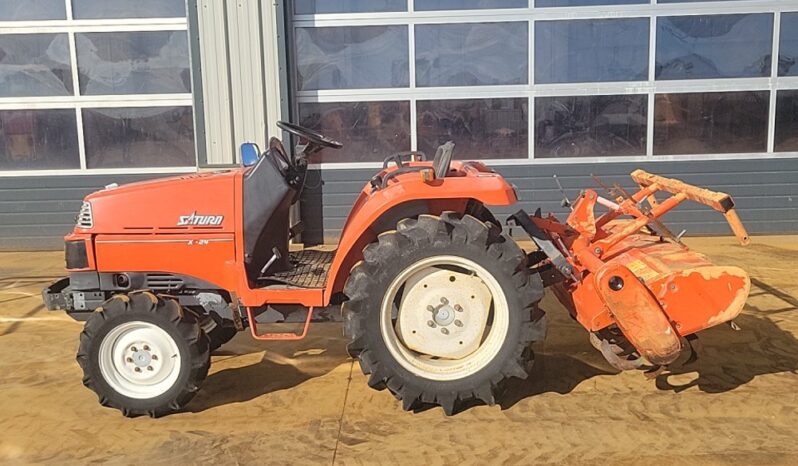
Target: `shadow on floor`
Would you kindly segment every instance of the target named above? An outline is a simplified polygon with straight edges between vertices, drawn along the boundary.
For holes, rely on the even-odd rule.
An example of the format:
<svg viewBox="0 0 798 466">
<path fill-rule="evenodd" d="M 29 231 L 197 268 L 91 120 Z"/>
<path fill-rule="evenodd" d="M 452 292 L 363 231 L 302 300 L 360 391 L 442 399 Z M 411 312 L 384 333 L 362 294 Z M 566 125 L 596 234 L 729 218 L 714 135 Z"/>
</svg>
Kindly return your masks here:
<svg viewBox="0 0 798 466">
<path fill-rule="evenodd" d="M 344 339 L 340 335 L 339 324 L 316 324 L 316 333 L 301 341 L 295 342 L 276 342 L 269 345 L 252 340 L 245 334 L 237 336 L 235 340 L 213 354 L 217 357 L 222 356 L 234 357 L 252 354 L 263 354 L 262 358 L 256 363 L 241 367 L 224 369 L 209 375 L 197 396 L 188 406 L 190 412 L 201 412 L 211 408 L 234 403 L 246 402 L 267 394 L 293 388 L 311 379 L 325 375 L 350 359 L 346 352 Z"/>
<path fill-rule="evenodd" d="M 24 319 L 27 318 L 32 317 L 45 309 L 44 304 L 39 304 L 29 311 L 22 316 L 19 320 L 14 322 L 7 328 L 0 333 L 0 337 L 4 336 L 9 335 L 17 331 L 22 324 Z"/>
<path fill-rule="evenodd" d="M 798 374 L 798 341 L 793 334 L 782 329 L 767 317 L 761 317 L 749 314 L 742 314 L 735 321 L 742 329 L 738 332 L 734 332 L 724 325 L 699 333 L 700 345 L 697 349 L 700 358 L 692 365 L 671 367 L 669 372 L 657 377 L 656 384 L 657 388 L 678 393 L 692 387 L 696 387 L 704 393 L 721 393 L 733 390 L 752 381 L 756 377 L 769 374 L 786 373 Z M 670 381 L 671 375 L 682 375 L 691 373 L 694 377 L 689 382 L 675 384 Z"/>
<path fill-rule="evenodd" d="M 742 329 L 738 333 L 725 326 L 716 327 L 700 333 L 699 360 L 687 366 L 673 366 L 655 380 L 656 389 L 678 393 L 695 386 L 704 393 L 720 393 L 733 390 L 759 376 L 787 372 L 798 373 L 798 340 L 790 333 L 780 328 L 767 317 L 744 314 L 735 320 Z M 209 376 L 196 400 L 189 405 L 191 412 L 200 412 L 218 406 L 249 401 L 266 394 L 293 388 L 313 378 L 326 374 L 347 360 L 342 338 L 327 338 L 315 342 L 312 346 L 326 349 L 324 354 L 304 353 L 301 367 L 311 367 L 307 373 L 291 364 L 281 364 L 264 358 L 257 363 L 243 367 L 223 370 Z M 550 339 L 546 341 L 546 353 L 538 354 L 530 376 L 526 380 L 510 379 L 497 401 L 502 409 L 508 409 L 524 399 L 545 393 L 569 394 L 581 383 L 594 377 L 611 375 L 619 373 L 606 363 L 585 339 L 584 347 L 568 345 L 568 349 L 585 360 L 566 354 L 557 352 L 558 341 Z M 686 374 L 693 376 L 688 383 L 672 384 L 671 377 Z M 456 410 L 461 412 L 482 403 L 466 402 Z M 302 353 L 290 348 L 284 351 L 284 357 Z M 432 407 L 422 403 L 415 411 L 424 411 Z"/>
<path fill-rule="evenodd" d="M 510 379 L 507 383 L 505 391 L 497 401 L 503 410 L 508 409 L 524 399 L 545 393 L 568 394 L 579 384 L 596 376 L 617 374 L 617 371 L 607 364 L 598 363 L 596 367 L 566 354 L 537 354 L 530 376 L 526 380 Z M 589 350 L 595 351 L 588 343 Z"/>
<path fill-rule="evenodd" d="M 225 369 L 208 376 L 199 395 L 187 408 L 192 412 L 201 412 L 211 408 L 236 403 L 247 402 L 266 394 L 293 388 L 314 377 L 290 365 L 284 365 L 275 363 L 264 358 L 260 362 L 239 368 Z"/>
<path fill-rule="evenodd" d="M 749 304 L 747 308 L 762 314 L 767 315 L 779 314 L 784 312 L 793 311 L 798 311 L 798 298 L 795 297 L 787 293 L 756 278 L 751 279 L 753 286 L 760 290 L 753 289 L 750 296 L 770 295 L 785 303 L 787 306 L 782 308 L 763 310 L 757 308 Z"/>
<path fill-rule="evenodd" d="M 798 373 L 798 341 L 793 334 L 782 329 L 767 317 L 744 314 L 734 320 L 742 328 L 738 333 L 723 325 L 699 333 L 698 360 L 686 366 L 680 364 L 684 357 L 655 379 L 656 389 L 678 393 L 693 387 L 707 393 L 721 393 L 733 390 L 750 382 L 758 376 L 781 373 Z M 589 364 L 566 354 L 551 353 L 539 355 L 530 377 L 525 380 L 511 379 L 504 394 L 499 401 L 502 409 L 508 409 L 523 399 L 548 392 L 563 394 L 570 393 L 577 385 L 596 376 L 618 374 L 615 370 L 599 356 Z M 556 351 L 557 341 L 546 340 L 546 348 L 549 352 Z M 673 383 L 674 376 L 685 376 L 691 380 L 683 383 Z M 586 340 L 584 351 L 594 351 Z"/>
</svg>

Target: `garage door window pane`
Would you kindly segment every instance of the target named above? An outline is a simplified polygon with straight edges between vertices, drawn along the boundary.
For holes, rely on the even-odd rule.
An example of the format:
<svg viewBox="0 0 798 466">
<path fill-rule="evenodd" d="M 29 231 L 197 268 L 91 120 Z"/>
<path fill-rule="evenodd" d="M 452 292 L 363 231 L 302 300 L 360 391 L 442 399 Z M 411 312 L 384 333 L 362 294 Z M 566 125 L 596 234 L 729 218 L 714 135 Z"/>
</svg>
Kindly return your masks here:
<svg viewBox="0 0 798 466">
<path fill-rule="evenodd" d="M 72 0 L 74 19 L 134 18 L 186 17 L 185 0 Z"/>
<path fill-rule="evenodd" d="M 73 91 L 69 53 L 68 39 L 66 34 L 1 34 L 0 39 L 0 97 L 17 97 L 60 96 L 71 95 Z"/>
<path fill-rule="evenodd" d="M 779 152 L 798 151 L 798 90 L 791 90 L 789 91 L 779 91 L 777 95 L 777 99 L 775 135 L 775 151 Z"/>
<path fill-rule="evenodd" d="M 0 111 L 0 170 L 80 168 L 76 118 L 76 112 L 71 109 L 61 109 L 57 110 L 22 110 Z"/>
<path fill-rule="evenodd" d="M 769 92 L 728 92 L 726 93 L 703 93 L 665 94 L 657 95 L 655 105 L 655 126 L 654 155 L 660 155 L 743 153 L 748 152 L 765 152 L 767 144 L 767 128 L 769 97 Z"/>
<path fill-rule="evenodd" d="M 300 104 L 300 125 L 315 130 L 344 144 L 344 148 L 339 150 L 325 149 L 313 156 L 311 162 L 368 162 L 381 161 L 393 153 L 410 150 L 410 104 L 406 101 L 400 102 L 369 102 Z"/>
<path fill-rule="evenodd" d="M 771 71 L 770 58 L 772 46 L 773 16 L 769 14 L 742 14 L 736 15 L 665 17 L 658 19 L 656 69 L 656 78 L 660 80 L 755 77 L 769 76 Z"/>
<path fill-rule="evenodd" d="M 295 14 L 346 13 L 377 12 L 394 12 L 407 10 L 407 0 L 296 0 L 295 5 Z"/>
<path fill-rule="evenodd" d="M 296 35 L 296 54 L 298 73 L 297 89 L 302 90 L 401 87 L 409 86 L 409 70 L 407 26 L 363 26 L 354 27 L 298 28 Z"/>
<path fill-rule="evenodd" d="M 647 95 L 618 95 L 616 96 L 589 96 L 536 98 L 535 103 L 536 130 L 535 157 L 540 158 L 630 156 L 646 155 Z"/>
<path fill-rule="evenodd" d="M 192 109 L 189 107 L 154 107 L 152 108 L 124 108 L 83 110 L 83 116 L 87 164 L 89 168 L 165 167 L 195 166 L 194 137 Z"/>
<path fill-rule="evenodd" d="M 555 7 L 578 6 L 611 5 L 642 4 L 651 2 L 649 0 L 535 0 L 535 6 L 540 7 Z"/>
<path fill-rule="evenodd" d="M 528 82 L 528 23 L 495 23 L 440 25 L 418 25 L 415 31 L 416 45 L 417 86 L 468 86 L 483 85 L 524 84 Z"/>
<path fill-rule="evenodd" d="M 187 37 L 184 31 L 155 32 L 88 33 L 76 35 L 81 95 L 124 94 L 183 93 L 191 92 Z"/>
<path fill-rule="evenodd" d="M 450 10 L 485 9 L 525 8 L 528 6 L 528 0 L 415 0 L 414 7 L 415 11 Z"/>
<path fill-rule="evenodd" d="M 798 76 L 798 13 L 783 13 L 781 17 L 780 51 L 779 64 L 779 76 Z"/>
<path fill-rule="evenodd" d="M 646 80 L 648 76 L 648 60 L 649 20 L 644 18 L 626 19 L 557 21 L 541 21 L 536 23 L 535 51 L 536 49 L 535 77 L 536 83 L 553 83 L 627 81 Z"/>
<path fill-rule="evenodd" d="M 457 146 L 454 153 L 455 159 L 503 159 L 528 157 L 528 110 L 527 99 L 474 99 L 472 100 L 441 100 L 417 102 L 418 140 L 418 148 L 428 154 L 434 154 L 438 146 L 453 140 Z"/>
<path fill-rule="evenodd" d="M 0 3 L 0 21 L 31 20 L 62 20 L 66 19 L 65 6 L 64 0 L 2 0 Z"/>
</svg>

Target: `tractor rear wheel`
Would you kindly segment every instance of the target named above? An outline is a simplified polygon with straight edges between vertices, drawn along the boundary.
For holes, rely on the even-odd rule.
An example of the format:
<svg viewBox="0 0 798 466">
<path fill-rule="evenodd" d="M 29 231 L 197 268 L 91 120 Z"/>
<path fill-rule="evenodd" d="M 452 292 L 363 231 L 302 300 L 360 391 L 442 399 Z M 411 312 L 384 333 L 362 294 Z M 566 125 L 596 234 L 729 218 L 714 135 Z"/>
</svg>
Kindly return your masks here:
<svg viewBox="0 0 798 466">
<path fill-rule="evenodd" d="M 140 292 L 127 295 L 118 295 L 108 300 L 88 320 L 81 335 L 77 360 L 84 372 L 83 383 L 97 394 L 101 405 L 118 409 L 127 417 L 143 415 L 157 417 L 179 411 L 193 398 L 207 375 L 210 364 L 209 340 L 201 328 L 195 313 L 185 311 L 175 300 L 162 299 L 148 292 Z"/>
<path fill-rule="evenodd" d="M 351 339 L 348 349 L 351 355 L 359 358 L 361 369 L 369 378 L 369 385 L 376 389 L 388 388 L 402 402 L 404 410 L 410 410 L 422 403 L 441 405 L 447 415 L 453 414 L 465 401 L 479 400 L 490 405 L 495 403 L 495 394 L 509 377 L 526 378 L 534 357 L 528 345 L 545 337 L 545 317 L 537 305 L 543 294 L 543 286 L 539 276 L 530 274 L 523 251 L 495 225 L 467 215 L 445 213 L 440 217 L 428 215 L 400 221 L 396 230 L 384 233 L 364 250 L 364 259 L 354 267 L 345 287 L 345 293 L 350 299 L 343 304 L 345 330 Z"/>
</svg>

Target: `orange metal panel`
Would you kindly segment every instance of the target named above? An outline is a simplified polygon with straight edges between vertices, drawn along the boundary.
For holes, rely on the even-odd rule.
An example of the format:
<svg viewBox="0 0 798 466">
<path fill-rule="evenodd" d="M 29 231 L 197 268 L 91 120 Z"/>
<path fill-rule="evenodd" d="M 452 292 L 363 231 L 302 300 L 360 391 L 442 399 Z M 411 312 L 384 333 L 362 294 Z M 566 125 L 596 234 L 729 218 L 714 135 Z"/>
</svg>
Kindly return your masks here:
<svg viewBox="0 0 798 466">
<path fill-rule="evenodd" d="M 488 206 L 512 205 L 518 201 L 514 188 L 500 175 L 491 171 L 482 164 L 476 163 L 453 162 L 451 167 L 453 171 L 445 178 L 426 181 L 416 173 L 409 173 L 397 176 L 385 189 L 374 190 L 369 183 L 361 191 L 344 226 L 337 254 L 331 266 L 325 297 L 329 300 L 333 293 L 341 290 L 350 269 L 361 257 L 363 248 L 376 238 L 376 234 L 370 232 L 370 228 L 379 217 L 393 207 L 409 201 L 427 200 L 431 202 L 432 213 L 437 213 L 447 210 L 458 210 L 462 200 L 475 199 Z M 409 163 L 408 166 L 430 166 L 429 162 Z M 381 172 L 380 177 L 396 169 L 392 168 Z"/>
<path fill-rule="evenodd" d="M 97 270 L 101 272 L 166 272 L 191 276 L 211 283 L 223 289 L 236 290 L 238 271 L 234 261 L 235 253 L 235 242 L 232 234 L 217 233 L 211 234 L 196 233 L 175 235 L 163 234 L 141 235 L 96 235 L 94 242 L 97 260 Z"/>
<path fill-rule="evenodd" d="M 237 230 L 234 221 L 234 178 L 241 175 L 241 171 L 192 174 L 176 177 L 140 182 L 100 190 L 85 197 L 91 204 L 94 221 L 93 229 L 74 229 L 79 233 L 99 232 L 103 234 L 168 233 L 182 233 L 205 232 L 231 233 Z"/>
<path fill-rule="evenodd" d="M 647 360 L 655 364 L 663 365 L 668 364 L 677 358 L 681 350 L 680 337 L 670 324 L 666 315 L 660 305 L 645 286 L 630 269 L 623 265 L 611 261 L 594 276 L 595 287 L 623 334 Z"/>
</svg>

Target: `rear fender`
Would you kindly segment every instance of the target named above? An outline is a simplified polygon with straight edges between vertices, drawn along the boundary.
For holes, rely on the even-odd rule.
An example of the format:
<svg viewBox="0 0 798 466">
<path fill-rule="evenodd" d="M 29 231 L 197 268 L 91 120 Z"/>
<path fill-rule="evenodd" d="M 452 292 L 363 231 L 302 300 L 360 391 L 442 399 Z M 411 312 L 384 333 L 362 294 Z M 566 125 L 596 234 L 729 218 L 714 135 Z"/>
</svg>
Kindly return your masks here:
<svg viewBox="0 0 798 466">
<path fill-rule="evenodd" d="M 425 183 L 420 177 L 410 176 L 405 180 L 381 190 L 374 190 L 368 184 L 358 197 L 344 227 L 336 255 L 331 267 L 325 297 L 326 302 L 336 293 L 341 292 L 351 269 L 363 256 L 363 249 L 377 238 L 378 234 L 395 229 L 399 220 L 425 214 L 437 215 L 446 211 L 465 212 L 471 200 L 487 206 L 504 206 L 516 204 L 517 200 L 514 188 L 498 174 L 492 173 L 480 177 L 465 176 Z"/>
</svg>

